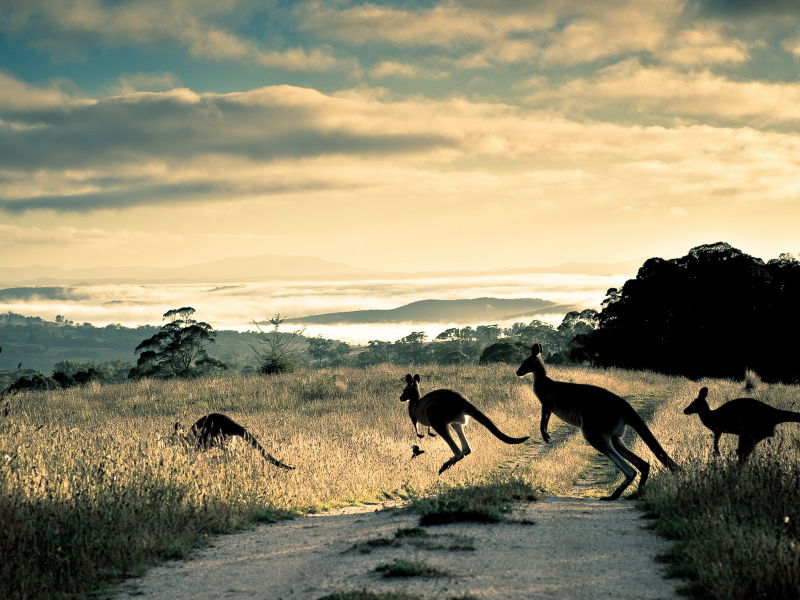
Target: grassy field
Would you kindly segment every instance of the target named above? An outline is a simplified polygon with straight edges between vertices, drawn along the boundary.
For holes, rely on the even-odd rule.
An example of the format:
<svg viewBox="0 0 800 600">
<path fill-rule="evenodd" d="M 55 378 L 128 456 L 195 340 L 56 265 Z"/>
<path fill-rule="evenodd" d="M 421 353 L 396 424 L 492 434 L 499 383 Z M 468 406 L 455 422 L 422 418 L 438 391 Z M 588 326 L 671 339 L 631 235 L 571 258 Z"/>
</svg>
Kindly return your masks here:
<svg viewBox="0 0 800 600">
<path fill-rule="evenodd" d="M 504 445 L 475 423 L 467 431 L 474 453 L 438 477 L 437 470 L 451 453 L 439 438 L 415 439 L 401 395 L 405 367 L 304 371 L 278 376 L 178 382 L 144 382 L 22 395 L 12 398 L 5 417 L 0 410 L 0 516 L 4 525 L 0 540 L 0 596 L 21 599 L 83 597 L 124 576 L 140 573 L 154 560 L 178 557 L 207 542 L 208 536 L 287 516 L 322 510 L 333 506 L 423 495 L 484 485 L 490 475 L 523 480 L 544 493 L 564 493 L 589 474 L 602 484 L 587 490 L 590 495 L 607 493 L 619 481 L 612 468 L 584 443 L 579 433 L 553 418 L 550 429 L 556 441 L 526 466 L 513 466 L 539 444 L 539 406 L 528 379 L 517 378 L 512 367 L 499 365 L 482 367 L 427 367 L 421 370 L 423 392 L 446 386 L 464 393 L 510 435 L 532 435 L 530 442 L 516 446 Z M 759 476 L 782 481 L 780 489 L 768 488 L 790 504 L 795 500 L 798 431 L 788 424 L 770 448 L 758 449 L 752 465 L 740 472 L 709 456 L 711 434 L 681 412 L 701 386 L 682 379 L 623 371 L 563 368 L 550 370 L 554 378 L 602 385 L 629 399 L 645 416 L 653 412 L 654 433 L 679 463 L 693 466 L 676 475 L 654 470 L 650 509 L 662 516 L 658 527 L 678 538 L 688 529 L 665 507 L 697 506 L 703 489 L 738 481 L 763 491 Z M 273 455 L 296 467 L 292 472 L 270 467 L 246 444 L 234 443 L 229 451 L 192 452 L 182 447 L 171 433 L 176 419 L 187 425 L 208 412 L 224 412 L 250 429 Z M 794 545 L 800 516 L 792 506 L 778 508 L 772 499 L 768 510 L 780 512 L 780 528 L 764 529 L 764 539 L 784 535 L 789 572 L 799 573 Z M 781 407 L 797 406 L 798 388 L 786 386 L 764 386 L 752 395 Z M 707 590 L 704 577 L 718 577 L 718 570 L 695 572 L 684 561 L 675 567 L 695 578 L 694 590 Z M 726 394 L 734 398 L 738 383 L 703 382 L 711 388 L 712 406 Z M 706 508 L 693 513 L 720 520 L 725 515 Z M 419 443 L 426 453 L 410 462 L 413 443 Z M 695 556 L 681 536 L 681 556 Z M 761 496 L 752 496 L 751 509 L 759 511 Z M 709 499 L 719 499 L 723 492 L 710 490 Z M 761 463 L 778 469 L 762 474 Z M 769 553 L 769 545 L 753 551 Z M 654 462 L 647 449 L 641 455 Z"/>
<path fill-rule="evenodd" d="M 800 386 L 764 385 L 746 392 L 740 382 L 706 380 L 692 385 L 690 394 L 673 397 L 656 416 L 652 428 L 658 439 L 666 441 L 683 470 L 654 478 L 648 490 L 646 505 L 653 516 L 657 516 L 656 530 L 678 542 L 667 557 L 673 573 L 688 578 L 689 582 L 682 591 L 693 598 L 743 600 L 762 598 L 800 599 L 800 423 L 778 424 L 776 437 L 760 443 L 744 468 L 738 466 L 735 454 L 738 437 L 724 434 L 720 442 L 721 458 L 713 455 L 713 434 L 701 424 L 697 415 L 685 416 L 682 412 L 703 384 L 710 388 L 709 403 L 712 409 L 733 398 L 752 397 L 779 408 L 800 411 Z"/>
</svg>

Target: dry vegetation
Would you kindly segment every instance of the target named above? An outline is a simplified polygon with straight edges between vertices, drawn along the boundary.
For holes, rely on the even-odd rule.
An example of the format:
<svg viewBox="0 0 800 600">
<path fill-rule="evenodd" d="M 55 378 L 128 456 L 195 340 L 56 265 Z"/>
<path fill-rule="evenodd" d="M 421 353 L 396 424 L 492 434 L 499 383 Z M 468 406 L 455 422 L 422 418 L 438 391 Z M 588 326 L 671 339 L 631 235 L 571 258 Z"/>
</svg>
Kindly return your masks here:
<svg viewBox="0 0 800 600">
<path fill-rule="evenodd" d="M 450 485 L 461 488 L 485 482 L 488 472 L 510 472 L 547 493 L 564 493 L 597 464 L 597 455 L 574 429 L 552 420 L 555 443 L 529 465 L 511 468 L 521 453 L 530 453 L 538 442 L 539 406 L 528 379 L 518 379 L 507 365 L 481 367 L 433 367 L 423 370 L 423 393 L 443 386 L 460 390 L 487 413 L 508 435 L 532 435 L 532 440 L 520 446 L 504 445 L 475 423 L 467 430 L 474 452 L 440 477 L 436 471 L 451 452 L 439 438 L 415 439 L 406 406 L 399 401 L 406 368 L 381 366 L 366 370 L 346 369 L 297 372 L 279 376 L 210 380 L 136 383 L 21 395 L 11 399 L 9 414 L 0 418 L 0 517 L 5 526 L 0 539 L 0 594 L 7 598 L 64 598 L 85 596 L 117 578 L 142 571 L 154 558 L 180 557 L 211 535 L 269 520 L 335 506 L 432 493 Z M 551 369 L 552 377 L 600 385 L 628 398 L 645 416 L 657 408 L 653 427 L 657 437 L 680 464 L 694 467 L 673 475 L 655 465 L 650 498 L 667 534 L 683 536 L 689 525 L 680 525 L 665 507 L 691 506 L 708 523 L 721 523 L 721 529 L 702 530 L 703 537 L 726 535 L 731 552 L 743 545 L 717 505 L 702 506 L 695 497 L 711 485 L 708 501 L 729 495 L 731 505 L 749 497 L 751 510 L 781 521 L 758 531 L 762 545 L 747 551 L 771 556 L 777 543 L 782 557 L 776 567 L 798 579 L 797 525 L 800 521 L 796 500 L 800 451 L 796 424 L 781 425 L 777 440 L 756 450 L 753 463 L 741 472 L 710 455 L 711 433 L 681 412 L 701 386 L 679 378 L 613 370 Z M 204 413 L 225 412 L 252 431 L 270 453 L 297 468 L 290 473 L 267 465 L 250 447 L 237 441 L 229 451 L 187 452 L 170 433 L 175 419 L 188 425 Z M 798 387 L 762 385 L 751 394 L 778 407 L 797 409 Z M 685 563 L 679 568 L 699 581 L 695 589 L 707 589 L 706 578 L 729 578 L 722 558 L 706 571 L 689 572 Z M 712 403 L 744 394 L 740 383 L 709 381 Z M 590 493 L 604 494 L 616 485 L 613 469 L 601 460 L 608 474 L 602 487 Z M 419 443 L 426 453 L 410 462 L 413 443 Z M 732 452 L 735 440 L 723 438 L 722 448 Z M 637 451 L 655 464 L 651 452 L 639 445 Z M 693 549 L 682 542 L 681 551 L 694 558 Z M 739 487 L 738 496 L 726 488 L 734 480 Z"/>
<path fill-rule="evenodd" d="M 694 598 L 745 600 L 756 598 L 776 598 L 798 600 L 800 594 L 800 424 L 788 423 L 778 425 L 775 437 L 760 443 L 744 468 L 737 464 L 735 452 L 738 437 L 724 434 L 720 442 L 721 458 L 713 455 L 713 434 L 701 424 L 696 415 L 688 417 L 681 412 L 695 397 L 701 386 L 706 385 L 710 388 L 709 402 L 713 408 L 732 398 L 750 396 L 781 409 L 800 411 L 800 390 L 797 386 L 760 384 L 747 392 L 742 382 L 705 380 L 691 385 L 685 393 L 676 396 L 659 412 L 653 424 L 653 431 L 659 439 L 666 440 L 677 462 L 685 467 L 681 472 L 654 478 L 646 499 L 649 510 L 659 518 L 656 527 L 659 532 L 678 541 L 668 557 L 673 573 L 690 579 L 683 591 Z"/>
</svg>

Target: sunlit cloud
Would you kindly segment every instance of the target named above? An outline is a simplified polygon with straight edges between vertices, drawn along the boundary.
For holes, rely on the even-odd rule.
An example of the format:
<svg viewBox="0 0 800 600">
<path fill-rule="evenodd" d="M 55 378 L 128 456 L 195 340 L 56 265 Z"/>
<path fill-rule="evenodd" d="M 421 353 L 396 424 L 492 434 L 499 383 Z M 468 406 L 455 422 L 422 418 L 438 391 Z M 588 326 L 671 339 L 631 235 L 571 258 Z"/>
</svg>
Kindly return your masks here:
<svg viewBox="0 0 800 600">
<path fill-rule="evenodd" d="M 180 88 L 164 92 L 138 92 L 92 102 L 63 100 L 63 105 L 27 112 L 17 108 L 14 120 L 37 125 L 30 129 L 0 128 L 0 156 L 5 167 L 0 173 L 0 204 L 9 211 L 52 209 L 82 211 L 174 202 L 250 201 L 274 196 L 323 194 L 336 190 L 379 195 L 391 203 L 401 187 L 404 193 L 459 195 L 476 199 L 482 194 L 508 198 L 530 188 L 538 193 L 588 190 L 646 197 L 633 189 L 684 190 L 752 194 L 761 199 L 793 197 L 800 168 L 796 158 L 800 139 L 795 133 L 692 125 L 642 127 L 636 124 L 577 121 L 498 102 L 396 96 L 363 87 L 330 95 L 306 88 L 277 86 L 230 94 L 201 94 Z M 532 104 L 588 102 L 600 107 L 629 103 L 634 110 L 694 115 L 715 111 L 716 118 L 785 123 L 800 117 L 800 85 L 733 82 L 706 72 L 688 74 L 671 68 L 644 68 L 635 60 L 605 68 L 594 78 L 573 80 L 554 89 L 536 91 L 528 97 Z M 496 169 L 485 169 L 486 160 L 502 161 Z M 660 172 L 658 166 L 669 165 L 669 173 Z"/>
<path fill-rule="evenodd" d="M 111 89 L 112 93 L 116 95 L 124 95 L 142 91 L 164 91 L 180 87 L 180 80 L 174 73 L 168 72 L 162 72 L 158 73 L 147 73 L 125 74 L 119 76 Z"/>
<path fill-rule="evenodd" d="M 795 129 L 800 123 L 800 83 L 773 83 L 758 81 L 735 81 L 707 70 L 686 71 L 671 67 L 645 67 L 635 59 L 629 59 L 600 70 L 590 78 L 576 78 L 555 88 L 545 88 L 532 82 L 527 86 L 536 89 L 527 99 L 534 105 L 544 105 L 555 101 L 564 106 L 574 106 L 576 111 L 584 111 L 591 107 L 619 110 L 621 104 L 639 115 L 659 114 L 672 120 L 679 116 L 764 127 L 785 126 Z"/>
<path fill-rule="evenodd" d="M 123 3 L 108 3 L 98 0 L 12 0 L 6 4 L 0 23 L 0 30 L 13 37 L 27 36 L 30 44 L 59 58 L 82 59 L 87 49 L 94 45 L 110 48 L 137 46 L 181 47 L 192 57 L 205 60 L 238 62 L 301 71 L 319 71 L 352 67 L 352 60 L 341 61 L 324 48 L 270 48 L 249 37 L 239 34 L 234 27 L 244 15 L 255 11 L 255 5 L 248 0 L 233 0 L 224 2 L 168 0 L 164 1 L 134 0 Z"/>
</svg>

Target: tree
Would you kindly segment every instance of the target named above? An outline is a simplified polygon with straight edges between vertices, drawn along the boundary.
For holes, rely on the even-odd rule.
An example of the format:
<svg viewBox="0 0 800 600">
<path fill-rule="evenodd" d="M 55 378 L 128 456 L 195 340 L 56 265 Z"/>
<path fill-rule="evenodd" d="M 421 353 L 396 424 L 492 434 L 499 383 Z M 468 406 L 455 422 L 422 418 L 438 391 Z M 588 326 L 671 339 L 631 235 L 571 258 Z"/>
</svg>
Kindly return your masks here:
<svg viewBox="0 0 800 600">
<path fill-rule="evenodd" d="M 395 356 L 392 343 L 378 340 L 370 340 L 365 350 L 356 355 L 356 364 L 361 367 L 367 367 L 379 364 L 391 364 Z"/>
<path fill-rule="evenodd" d="M 752 369 L 767 381 L 793 381 L 797 379 L 796 357 L 785 349 L 800 336 L 800 322 L 794 316 L 800 301 L 800 264 L 787 254 L 766 263 L 723 242 L 693 247 L 685 257 L 668 260 L 653 258 L 645 262 L 634 279 L 627 281 L 622 288 L 609 290 L 598 320 L 598 329 L 576 339 L 586 357 L 597 365 L 650 370 L 682 375 L 695 379 L 706 377 L 742 379 L 747 368 Z"/>
<path fill-rule="evenodd" d="M 227 367 L 224 363 L 208 354 L 206 347 L 215 341 L 215 333 L 209 324 L 192 319 L 195 309 L 188 307 L 170 310 L 163 315 L 163 319 L 168 321 L 157 333 L 139 344 L 134 351 L 139 355 L 136 366 L 129 372 L 129 378 L 151 377 L 164 379 L 179 378 L 196 378 Z"/>
<path fill-rule="evenodd" d="M 417 365 L 425 363 L 426 351 L 426 347 L 424 343 L 427 337 L 424 332 L 413 332 L 398 341 L 394 344 L 394 352 L 400 362 L 404 363 Z"/>
<path fill-rule="evenodd" d="M 253 321 L 258 331 L 257 345 L 250 345 L 257 357 L 258 364 L 257 371 L 262 374 L 270 375 L 293 371 L 297 368 L 298 362 L 297 358 L 304 329 L 285 333 L 278 331 L 285 319 L 278 313 L 267 321 L 273 326 L 272 331 L 263 332 L 257 322 Z"/>
<path fill-rule="evenodd" d="M 479 361 L 480 364 L 502 363 L 515 365 L 519 365 L 527 358 L 530 353 L 530 347 L 525 345 L 520 342 L 500 341 L 486 347 L 481 354 Z"/>
<path fill-rule="evenodd" d="M 316 338 L 310 338 L 308 341 L 307 355 L 313 360 L 317 360 L 318 364 L 322 364 L 326 360 L 330 358 L 330 354 L 334 349 L 335 342 L 333 340 L 325 339 L 318 335 Z"/>
</svg>

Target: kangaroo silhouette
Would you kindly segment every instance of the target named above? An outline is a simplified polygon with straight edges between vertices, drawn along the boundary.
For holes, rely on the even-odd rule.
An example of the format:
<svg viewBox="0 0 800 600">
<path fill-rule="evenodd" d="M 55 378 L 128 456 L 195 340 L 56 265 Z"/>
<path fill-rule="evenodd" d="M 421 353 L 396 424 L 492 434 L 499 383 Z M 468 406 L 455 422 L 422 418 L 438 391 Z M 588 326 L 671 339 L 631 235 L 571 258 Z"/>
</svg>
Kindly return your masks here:
<svg viewBox="0 0 800 600">
<path fill-rule="evenodd" d="M 713 447 L 715 455 L 720 455 L 719 440 L 723 433 L 738 435 L 739 441 L 736 452 L 740 463 L 744 463 L 754 450 L 757 443 L 774 435 L 776 425 L 786 422 L 800 422 L 800 413 L 775 408 L 753 398 L 739 398 L 728 401 L 716 409 L 711 410 L 707 401 L 708 387 L 701 387 L 697 398 L 683 410 L 686 415 L 697 414 L 704 425 L 714 433 Z"/>
<path fill-rule="evenodd" d="M 500 440 L 508 444 L 518 444 L 528 440 L 529 436 L 514 438 L 505 434 L 483 413 L 464 396 L 456 391 L 445 389 L 437 389 L 422 396 L 420 388 L 420 376 L 406 374 L 406 386 L 400 397 L 401 402 L 409 401 L 408 412 L 418 439 L 425 436 L 418 431 L 418 424 L 432 428 L 450 447 L 454 455 L 440 467 L 439 475 L 470 453 L 471 449 L 464 433 L 463 428 L 471 417 L 483 425 Z M 453 439 L 449 430 L 450 426 L 457 433 L 462 445 L 461 449 Z M 420 453 L 417 448 L 414 452 L 414 457 Z"/>
<path fill-rule="evenodd" d="M 215 446 L 224 447 L 224 442 L 231 437 L 240 437 L 258 451 L 266 461 L 278 467 L 289 470 L 295 469 L 275 458 L 264 449 L 253 435 L 246 429 L 224 414 L 212 413 L 200 418 L 193 424 L 188 434 L 181 433 L 182 428 L 180 422 L 176 422 L 174 426 L 176 432 L 183 437 L 186 442 L 199 450 L 207 450 Z"/>
<path fill-rule="evenodd" d="M 623 472 L 625 479 L 612 494 L 601 499 L 610 501 L 618 499 L 636 476 L 637 472 L 630 463 L 636 467 L 641 474 L 637 493 L 642 495 L 650 470 L 650 464 L 627 448 L 621 439 L 627 425 L 634 429 L 663 465 L 673 471 L 678 467 L 661 446 L 643 420 L 627 401 L 615 394 L 598 386 L 557 381 L 548 377 L 542 355 L 542 345 L 533 344 L 530 356 L 523 361 L 516 374 L 521 377 L 529 373 L 533 375 L 533 390 L 542 405 L 540 429 L 543 440 L 549 444 L 550 438 L 547 429 L 551 414 L 555 414 L 564 421 L 579 428 L 587 442 L 607 457 Z"/>
</svg>

